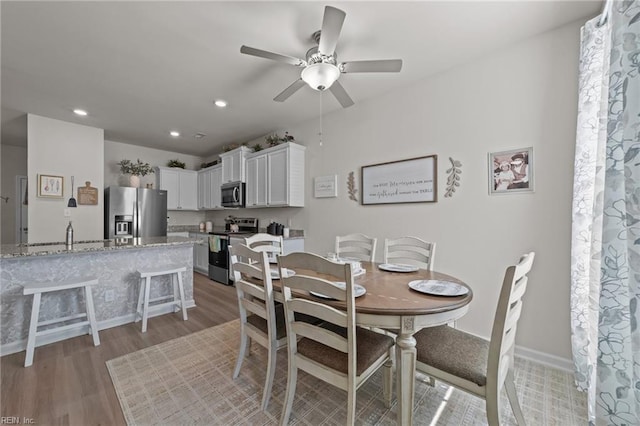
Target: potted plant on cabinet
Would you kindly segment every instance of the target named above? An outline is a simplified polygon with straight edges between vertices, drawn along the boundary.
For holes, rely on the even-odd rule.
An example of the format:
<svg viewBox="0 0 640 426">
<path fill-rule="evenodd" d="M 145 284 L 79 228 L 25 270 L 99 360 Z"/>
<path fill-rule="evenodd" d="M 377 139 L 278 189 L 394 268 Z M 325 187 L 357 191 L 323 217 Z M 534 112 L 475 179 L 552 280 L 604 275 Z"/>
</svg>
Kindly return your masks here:
<svg viewBox="0 0 640 426">
<path fill-rule="evenodd" d="M 121 173 L 125 174 L 129 174 L 129 180 L 130 186 L 135 187 L 139 187 L 140 183 L 140 176 L 145 176 L 154 172 L 153 168 L 147 163 L 143 163 L 139 158 L 135 164 L 130 160 L 124 159 L 117 163 L 120 167 Z"/>
<path fill-rule="evenodd" d="M 185 169 L 186 165 L 186 164 L 178 159 L 171 159 L 173 160 L 169 160 L 167 164 L 167 167 L 174 168 L 178 168 Z"/>
</svg>

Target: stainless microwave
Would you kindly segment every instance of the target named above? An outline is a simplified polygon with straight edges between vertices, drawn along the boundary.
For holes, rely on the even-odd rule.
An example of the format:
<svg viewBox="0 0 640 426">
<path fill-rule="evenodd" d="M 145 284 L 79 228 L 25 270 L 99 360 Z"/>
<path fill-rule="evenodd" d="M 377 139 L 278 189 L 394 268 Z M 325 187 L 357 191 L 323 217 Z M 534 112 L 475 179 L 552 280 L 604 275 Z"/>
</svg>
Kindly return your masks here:
<svg viewBox="0 0 640 426">
<path fill-rule="evenodd" d="M 241 182 L 230 182 L 232 183 L 223 184 L 221 187 L 221 198 L 223 207 L 245 207 L 245 183 Z"/>
</svg>

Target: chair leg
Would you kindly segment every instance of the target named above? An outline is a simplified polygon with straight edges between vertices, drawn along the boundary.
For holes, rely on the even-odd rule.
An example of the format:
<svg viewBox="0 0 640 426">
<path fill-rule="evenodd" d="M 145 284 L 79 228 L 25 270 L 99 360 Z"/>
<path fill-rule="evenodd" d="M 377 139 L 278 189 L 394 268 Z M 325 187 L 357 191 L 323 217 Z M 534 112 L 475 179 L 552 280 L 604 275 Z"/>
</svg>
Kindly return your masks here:
<svg viewBox="0 0 640 426">
<path fill-rule="evenodd" d="M 356 399 L 356 391 L 355 386 L 351 387 L 348 391 L 347 410 L 347 415 L 346 424 L 349 426 L 353 426 L 355 423 Z"/>
<path fill-rule="evenodd" d="M 284 402 L 283 409 L 280 421 L 280 426 L 289 424 L 289 419 L 291 412 L 295 394 L 297 378 L 297 367 L 293 363 L 296 361 L 291 360 L 292 355 L 289 351 L 289 367 L 287 385 L 286 393 Z"/>
<path fill-rule="evenodd" d="M 487 389 L 486 398 L 486 410 L 488 425 L 491 426 L 500 426 L 500 401 L 499 388 L 497 389 Z"/>
<path fill-rule="evenodd" d="M 24 366 L 27 367 L 31 366 L 33 362 L 37 329 L 39 316 L 39 312 L 41 299 L 41 293 L 35 293 L 33 297 L 31 318 L 30 323 L 26 353 L 25 362 Z"/>
<path fill-rule="evenodd" d="M 268 355 L 268 361 L 266 377 L 263 393 L 262 406 L 262 410 L 266 411 L 271 394 L 275 371 L 276 367 L 277 351 L 276 342 L 271 342 Z"/>
<path fill-rule="evenodd" d="M 244 332 L 244 330 L 241 330 L 240 347 L 237 360 L 235 369 L 233 375 L 234 379 L 238 377 L 243 361 L 246 355 L 247 345 L 248 347 L 249 338 Z"/>
<path fill-rule="evenodd" d="M 172 286 L 173 290 L 173 300 L 174 304 L 173 307 L 173 312 L 175 313 L 179 312 L 180 309 L 177 302 L 179 299 L 180 295 L 178 289 L 177 277 L 180 273 L 172 273 L 174 274 L 170 274 L 170 282 Z"/>
<path fill-rule="evenodd" d="M 90 325 L 90 330 L 93 338 L 94 346 L 100 346 L 100 341 L 97 324 L 94 305 L 92 295 L 92 289 L 88 286 L 84 286 L 85 294 L 85 302 L 87 314 Z"/>
<path fill-rule="evenodd" d="M 509 370 L 506 377 L 505 382 L 505 389 L 511 406 L 515 417 L 519 426 L 523 426 L 526 424 L 522 410 L 518 400 L 514 378 L 513 371 Z"/>
<path fill-rule="evenodd" d="M 386 407 L 390 409 L 392 402 L 392 396 L 393 374 L 393 362 L 391 357 L 396 347 L 392 347 L 390 350 L 390 359 L 385 362 L 384 366 L 383 393 Z"/>
</svg>

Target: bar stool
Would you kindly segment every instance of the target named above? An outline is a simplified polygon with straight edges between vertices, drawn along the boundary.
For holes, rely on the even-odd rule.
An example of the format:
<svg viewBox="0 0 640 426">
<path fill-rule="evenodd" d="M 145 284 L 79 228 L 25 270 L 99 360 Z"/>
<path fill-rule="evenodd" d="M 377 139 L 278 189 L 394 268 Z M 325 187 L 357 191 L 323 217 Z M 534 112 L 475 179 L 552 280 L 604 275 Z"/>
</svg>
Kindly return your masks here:
<svg viewBox="0 0 640 426">
<path fill-rule="evenodd" d="M 80 327 L 89 326 L 89 332 L 93 337 L 94 346 L 100 345 L 100 341 L 98 331 L 91 289 L 91 286 L 98 284 L 98 279 L 91 277 L 89 278 L 78 279 L 61 282 L 50 282 L 32 283 L 24 285 L 23 295 L 29 295 L 33 294 L 33 301 L 27 345 L 25 361 L 25 367 L 31 366 L 33 362 L 34 352 L 36 345 L 36 337 L 61 332 Z M 43 293 L 81 288 L 84 287 L 85 299 L 85 312 L 59 318 L 43 321 L 39 321 L 39 314 L 41 303 L 41 297 Z M 38 331 L 38 327 L 54 324 L 66 321 L 86 317 L 86 321 L 79 322 Z"/>
<path fill-rule="evenodd" d="M 177 313 L 181 307 L 184 321 L 188 319 L 186 309 L 182 273 L 186 273 L 186 267 L 169 266 L 167 267 L 145 270 L 139 270 L 140 280 L 140 287 L 135 323 L 142 319 L 142 331 L 144 334 L 147 330 L 147 323 L 150 308 L 149 303 L 172 299 L 168 302 L 151 305 L 151 309 L 156 310 L 166 306 L 172 306 Z M 150 299 L 150 288 L 153 277 L 158 277 L 170 274 L 171 281 L 173 285 L 173 294 Z"/>
</svg>

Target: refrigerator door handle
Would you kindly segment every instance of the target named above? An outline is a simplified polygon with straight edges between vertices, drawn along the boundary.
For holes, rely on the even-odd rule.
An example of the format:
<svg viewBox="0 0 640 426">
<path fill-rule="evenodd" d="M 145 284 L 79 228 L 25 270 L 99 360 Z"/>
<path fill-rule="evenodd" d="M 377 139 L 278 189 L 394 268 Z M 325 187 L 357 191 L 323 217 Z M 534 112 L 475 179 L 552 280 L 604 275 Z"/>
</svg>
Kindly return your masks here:
<svg viewBox="0 0 640 426">
<path fill-rule="evenodd" d="M 131 232 L 132 237 L 136 238 L 139 237 L 140 232 L 139 227 L 139 220 L 138 207 L 137 202 L 133 202 L 133 228 L 134 228 Z"/>
</svg>

